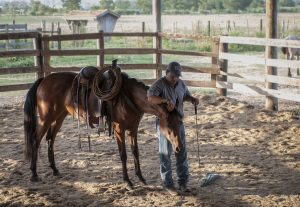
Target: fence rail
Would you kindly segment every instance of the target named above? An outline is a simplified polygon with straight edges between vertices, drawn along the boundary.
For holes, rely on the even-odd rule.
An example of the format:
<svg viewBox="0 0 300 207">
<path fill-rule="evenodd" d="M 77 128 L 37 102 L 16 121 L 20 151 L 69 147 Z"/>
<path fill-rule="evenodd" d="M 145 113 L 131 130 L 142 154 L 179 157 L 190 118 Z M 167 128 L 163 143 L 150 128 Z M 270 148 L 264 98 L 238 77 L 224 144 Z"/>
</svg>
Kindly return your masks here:
<svg viewBox="0 0 300 207">
<path fill-rule="evenodd" d="M 300 102 L 300 94 L 296 94 L 288 92 L 282 90 L 278 90 L 270 89 L 262 86 L 252 85 L 258 83 L 267 85 L 269 83 L 300 87 L 300 79 L 267 74 L 260 76 L 262 77 L 225 72 L 220 71 L 222 75 L 235 78 L 237 78 L 242 82 L 233 82 L 225 81 L 227 82 L 217 81 L 217 87 L 219 87 L 234 90 L 234 91 L 244 95 L 256 95 L 271 96 L 277 98 L 299 102 Z M 238 61 L 248 65 L 261 65 L 265 67 L 265 68 L 269 66 L 277 68 L 281 70 L 287 70 L 288 67 L 293 68 L 300 68 L 300 61 L 294 60 L 276 59 L 272 59 L 264 57 L 258 57 L 251 55 L 237 54 L 226 52 L 219 52 L 219 58 L 229 61 Z M 300 41 L 291 40 L 259 38 L 239 37 L 222 36 L 220 39 L 220 44 L 224 44 L 228 46 L 228 44 L 256 45 L 266 47 L 285 47 L 300 48 Z M 250 81 L 251 84 L 247 83 L 240 83 L 246 81 Z"/>
<path fill-rule="evenodd" d="M 37 32 L 19 33 L 0 34 L 0 40 L 14 39 L 33 38 L 35 43 L 35 49 L 31 50 L 17 50 L 0 52 L 0 57 L 28 56 L 32 56 L 36 59 L 34 67 L 10 68 L 0 68 L 0 74 L 13 74 L 37 72 L 39 77 L 46 75 L 52 72 L 73 71 L 78 71 L 82 68 L 73 66 L 67 67 L 55 67 L 51 66 L 50 61 L 51 57 L 58 56 L 75 56 L 92 55 L 97 56 L 97 66 L 99 69 L 105 67 L 104 58 L 105 55 L 116 55 L 120 54 L 124 55 L 135 55 L 152 54 L 157 56 L 153 63 L 139 64 L 120 64 L 120 68 L 130 70 L 137 69 L 161 71 L 167 66 L 161 63 L 161 55 L 166 54 L 180 55 L 216 58 L 218 57 L 218 52 L 203 52 L 183 51 L 162 49 L 158 43 L 155 48 L 105 48 L 104 37 L 154 37 L 157 41 L 164 36 L 162 33 L 104 33 L 101 31 L 98 33 L 54 35 L 50 36 L 46 35 L 42 36 Z M 86 40 L 88 39 L 96 40 L 98 44 L 96 49 L 87 49 L 65 50 L 67 49 L 54 50 L 50 49 L 51 42 L 56 41 L 62 42 L 63 41 Z M 220 73 L 220 69 L 215 63 L 210 67 L 194 67 L 182 65 L 183 71 L 185 72 L 202 73 L 206 73 L 210 74 L 214 77 Z M 210 81 L 203 81 L 185 80 L 188 86 L 216 88 L 216 81 L 212 78 Z M 19 88 L 18 85 L 0 86 L 0 91 L 7 91 L 25 89 L 31 85 L 29 84 L 25 85 L 21 84 Z M 150 84 L 160 76 L 156 76 L 155 79 L 141 79 L 146 83 Z M 155 72 L 159 75 L 161 73 Z"/>
<path fill-rule="evenodd" d="M 156 33 L 104 33 L 100 31 L 99 33 L 77 34 L 43 36 L 37 32 L 28 32 L 0 34 L 0 40 L 17 39 L 31 38 L 34 39 L 34 49 L 30 50 L 24 50 L 4 51 L 0 52 L 0 57 L 31 56 L 35 57 L 35 63 L 34 67 L 9 68 L 0 67 L 0 75 L 7 74 L 32 73 L 33 72 L 37 73 L 39 77 L 44 76 L 52 72 L 71 71 L 79 71 L 82 67 L 54 67 L 49 63 L 52 56 L 76 56 L 91 55 L 96 56 L 98 69 L 105 67 L 104 59 L 105 55 L 114 55 L 119 54 L 134 55 L 151 54 L 156 55 L 153 63 L 137 64 L 120 64 L 120 67 L 127 70 L 141 69 L 146 70 L 156 70 L 156 77 L 149 79 L 142 79 L 146 84 L 150 84 L 155 80 L 161 76 L 161 71 L 167 66 L 162 63 L 161 57 L 165 54 L 184 55 L 198 57 L 207 57 L 211 58 L 211 66 L 205 67 L 193 67 L 182 64 L 183 72 L 204 73 L 210 74 L 211 78 L 209 81 L 185 80 L 188 86 L 216 88 L 218 94 L 226 95 L 228 89 L 234 90 L 243 94 L 257 94 L 265 96 L 270 96 L 300 102 L 300 94 L 287 93 L 280 90 L 267 89 L 263 86 L 250 85 L 258 83 L 262 84 L 271 83 L 281 84 L 296 87 L 300 87 L 300 80 L 296 78 L 290 78 L 266 74 L 260 77 L 228 72 L 228 61 L 240 61 L 246 64 L 259 64 L 263 66 L 284 67 L 300 67 L 300 62 L 280 59 L 270 59 L 263 57 L 257 57 L 249 55 L 235 54 L 228 52 L 228 44 L 239 44 L 258 45 L 264 47 L 272 46 L 281 47 L 289 47 L 300 48 L 300 41 L 259 38 L 220 36 L 220 38 L 205 37 L 203 36 Z M 202 40 L 209 40 L 212 44 L 212 52 L 200 52 L 163 49 L 161 43 L 161 38 L 186 38 Z M 156 39 L 156 45 L 152 48 L 105 48 L 104 37 L 152 37 Z M 54 41 L 64 41 L 85 40 L 90 39 L 96 40 L 97 44 L 97 49 L 56 50 L 50 49 L 50 43 Z M 29 88 L 31 84 L 19 84 L 17 85 L 0 86 L 0 92 L 16 90 L 21 90 Z M 228 81 L 228 77 L 233 77 L 242 81 L 232 82 Z"/>
</svg>

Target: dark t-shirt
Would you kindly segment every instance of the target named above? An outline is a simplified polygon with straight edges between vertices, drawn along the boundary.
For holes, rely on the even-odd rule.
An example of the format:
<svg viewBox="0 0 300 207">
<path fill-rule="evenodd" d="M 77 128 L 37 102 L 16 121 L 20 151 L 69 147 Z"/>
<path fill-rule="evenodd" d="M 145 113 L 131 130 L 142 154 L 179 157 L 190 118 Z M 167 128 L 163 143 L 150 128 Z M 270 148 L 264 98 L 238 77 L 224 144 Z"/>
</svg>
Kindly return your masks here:
<svg viewBox="0 0 300 207">
<path fill-rule="evenodd" d="M 186 97 L 190 96 L 190 93 L 187 87 L 181 79 L 179 79 L 177 83 L 174 87 L 170 86 L 165 78 L 166 77 L 163 77 L 154 82 L 148 91 L 148 97 L 151 96 L 159 96 L 165 99 L 169 99 L 172 103 L 176 105 L 177 112 L 181 115 L 182 119 L 184 115 L 183 110 L 183 102 L 186 98 Z"/>
</svg>

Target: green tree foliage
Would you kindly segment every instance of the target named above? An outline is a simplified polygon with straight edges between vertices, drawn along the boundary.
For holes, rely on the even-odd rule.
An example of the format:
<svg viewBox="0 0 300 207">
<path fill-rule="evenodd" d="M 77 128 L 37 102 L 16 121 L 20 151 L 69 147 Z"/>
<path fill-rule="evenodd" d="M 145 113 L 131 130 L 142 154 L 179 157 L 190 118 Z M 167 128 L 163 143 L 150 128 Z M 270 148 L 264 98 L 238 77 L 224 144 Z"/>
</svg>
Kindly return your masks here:
<svg viewBox="0 0 300 207">
<path fill-rule="evenodd" d="M 63 8 L 67 11 L 75 10 L 79 10 L 80 8 L 81 0 L 62 0 Z"/>
<path fill-rule="evenodd" d="M 30 5 L 30 7 L 29 14 L 35 16 L 40 15 L 38 16 L 51 14 L 57 11 L 57 9 L 52 8 L 43 4 L 39 1 L 33 0 L 31 0 Z"/>
<path fill-rule="evenodd" d="M 265 12 L 265 0 L 183 0 L 162 0 L 162 9 L 164 13 L 181 14 L 185 13 L 200 12 L 209 11 L 213 13 L 220 13 L 218 12 L 227 13 L 232 13 L 241 11 L 254 12 Z M 147 14 L 151 13 L 152 7 L 152 0 L 131 0 L 131 4 L 132 3 L 136 2 L 137 8 L 141 13 L 147 13 Z M 300 4 L 300 0 L 279 0 L 280 7 L 293 7 L 297 4 Z M 121 0 L 116 0 L 116 2 L 124 2 Z M 291 9 L 297 9 L 293 8 Z"/>
<path fill-rule="evenodd" d="M 116 0 L 115 3 L 115 9 L 123 10 L 127 10 L 131 8 L 130 7 L 131 5 L 129 0 Z"/>
<path fill-rule="evenodd" d="M 27 13 L 29 9 L 29 5 L 25 2 L 21 1 L 7 1 L 2 3 L 3 7 L 2 11 L 3 13 L 12 14 L 22 14 Z"/>
<path fill-rule="evenodd" d="M 223 3 L 224 7 L 226 10 L 231 12 L 241 10 L 245 10 L 245 8 L 249 6 L 251 4 L 252 0 L 246 0 L 240 1 L 242 0 L 224 0 Z"/>
<path fill-rule="evenodd" d="M 112 0 L 101 0 L 99 1 L 100 5 L 100 9 L 104 9 L 113 10 L 115 7 L 114 1 Z"/>
<path fill-rule="evenodd" d="M 279 3 L 280 6 L 287 7 L 291 7 L 295 6 L 295 1 L 293 0 L 280 0 Z"/>
<path fill-rule="evenodd" d="M 152 1 L 150 0 L 138 0 L 136 1 L 138 9 L 142 12 L 140 13 L 149 14 L 152 12 Z"/>
</svg>

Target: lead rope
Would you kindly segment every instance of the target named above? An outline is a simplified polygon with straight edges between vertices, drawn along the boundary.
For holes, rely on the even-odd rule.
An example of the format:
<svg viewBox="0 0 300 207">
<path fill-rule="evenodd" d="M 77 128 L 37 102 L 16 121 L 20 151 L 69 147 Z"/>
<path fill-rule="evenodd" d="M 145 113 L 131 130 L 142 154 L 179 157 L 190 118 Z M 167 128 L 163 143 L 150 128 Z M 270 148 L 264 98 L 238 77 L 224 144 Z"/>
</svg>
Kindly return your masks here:
<svg viewBox="0 0 300 207">
<path fill-rule="evenodd" d="M 77 117 L 78 133 L 79 138 L 78 141 L 78 148 L 81 149 L 81 143 L 80 128 L 80 122 L 79 107 L 79 100 L 80 100 L 79 96 L 79 92 L 80 88 L 79 87 L 80 82 L 80 78 L 78 75 L 78 79 L 77 92 Z"/>
<path fill-rule="evenodd" d="M 91 153 L 91 143 L 89 129 L 89 112 L 88 107 L 89 109 L 88 99 L 89 91 L 88 93 L 89 81 L 86 86 L 85 101 L 86 107 L 85 105 L 86 111 L 86 125 L 88 140 L 89 150 Z"/>
<path fill-rule="evenodd" d="M 197 119 L 198 121 L 197 115 L 198 117 L 197 112 L 197 106 L 195 103 L 194 107 L 195 111 L 196 130 L 197 146 L 197 151 L 198 161 L 198 165 L 200 169 L 200 151 L 199 136 L 198 123 Z"/>
</svg>

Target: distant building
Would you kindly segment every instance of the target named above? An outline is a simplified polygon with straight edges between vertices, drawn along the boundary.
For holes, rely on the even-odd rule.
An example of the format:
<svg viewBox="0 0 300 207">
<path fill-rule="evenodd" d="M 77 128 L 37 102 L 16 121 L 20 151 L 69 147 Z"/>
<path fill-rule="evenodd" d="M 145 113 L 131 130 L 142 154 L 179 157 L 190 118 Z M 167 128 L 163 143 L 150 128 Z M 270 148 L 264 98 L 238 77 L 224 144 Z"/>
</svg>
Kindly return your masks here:
<svg viewBox="0 0 300 207">
<path fill-rule="evenodd" d="M 79 11 L 75 10 L 77 11 L 72 11 L 65 16 L 65 18 L 70 28 L 73 32 L 74 33 L 81 33 L 79 28 L 86 26 L 89 20 L 90 21 L 97 21 L 97 31 L 102 30 L 105 32 L 113 32 L 114 29 L 117 21 L 120 16 L 120 15 L 117 14 L 108 10 L 96 11 Z"/>
</svg>

